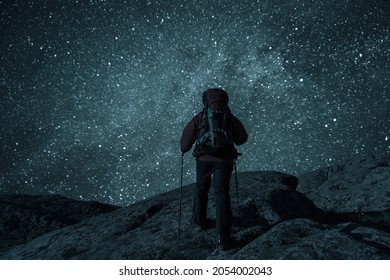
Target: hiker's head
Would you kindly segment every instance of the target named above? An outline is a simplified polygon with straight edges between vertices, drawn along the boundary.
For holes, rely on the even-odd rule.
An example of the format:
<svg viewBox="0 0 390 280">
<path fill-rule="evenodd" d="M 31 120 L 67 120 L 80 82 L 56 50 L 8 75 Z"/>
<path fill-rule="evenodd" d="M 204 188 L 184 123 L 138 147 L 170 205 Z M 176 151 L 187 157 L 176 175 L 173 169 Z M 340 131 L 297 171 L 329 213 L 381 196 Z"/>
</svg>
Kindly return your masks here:
<svg viewBox="0 0 390 280">
<path fill-rule="evenodd" d="M 226 107 L 229 100 L 229 98 L 227 92 L 222 89 L 218 88 L 210 88 L 203 93 L 202 100 L 205 107 L 207 106 L 218 107 Z"/>
</svg>

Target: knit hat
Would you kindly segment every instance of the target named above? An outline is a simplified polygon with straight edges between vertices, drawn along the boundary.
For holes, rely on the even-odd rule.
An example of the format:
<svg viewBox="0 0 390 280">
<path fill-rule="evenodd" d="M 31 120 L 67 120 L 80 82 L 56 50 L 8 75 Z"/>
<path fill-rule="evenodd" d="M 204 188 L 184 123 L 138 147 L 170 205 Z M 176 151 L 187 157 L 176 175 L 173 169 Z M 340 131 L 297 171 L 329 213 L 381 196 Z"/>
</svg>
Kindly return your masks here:
<svg viewBox="0 0 390 280">
<path fill-rule="evenodd" d="M 223 103 L 227 104 L 229 100 L 229 98 L 227 92 L 222 89 L 218 88 L 213 88 L 206 90 L 203 94 L 202 99 L 203 103 L 206 107 L 207 104 L 209 106 L 213 104 L 214 103 Z"/>
</svg>

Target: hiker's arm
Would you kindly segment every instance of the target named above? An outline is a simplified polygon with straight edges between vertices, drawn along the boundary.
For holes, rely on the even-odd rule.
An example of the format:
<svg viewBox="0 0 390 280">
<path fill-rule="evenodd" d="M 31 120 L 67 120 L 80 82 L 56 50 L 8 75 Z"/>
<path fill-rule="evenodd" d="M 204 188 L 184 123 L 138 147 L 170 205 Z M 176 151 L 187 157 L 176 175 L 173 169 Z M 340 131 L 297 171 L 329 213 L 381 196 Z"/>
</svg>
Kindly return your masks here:
<svg viewBox="0 0 390 280">
<path fill-rule="evenodd" d="M 183 131 L 182 136 L 180 140 L 180 150 L 182 153 L 186 153 L 187 152 L 191 149 L 197 138 L 197 134 L 198 130 L 196 120 L 194 117 L 186 126 Z"/>
<path fill-rule="evenodd" d="M 248 135 L 242 123 L 234 116 L 233 117 L 233 141 L 236 145 L 240 145 L 244 144 L 247 140 L 248 139 Z"/>
</svg>

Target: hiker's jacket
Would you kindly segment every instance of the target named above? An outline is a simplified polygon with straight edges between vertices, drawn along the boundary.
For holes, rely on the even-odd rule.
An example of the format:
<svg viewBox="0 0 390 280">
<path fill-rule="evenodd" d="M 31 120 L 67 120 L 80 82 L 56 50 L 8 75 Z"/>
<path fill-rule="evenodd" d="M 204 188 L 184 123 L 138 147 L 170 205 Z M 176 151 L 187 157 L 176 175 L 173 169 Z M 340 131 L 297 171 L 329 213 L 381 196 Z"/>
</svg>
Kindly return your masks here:
<svg viewBox="0 0 390 280">
<path fill-rule="evenodd" d="M 199 112 L 196 116 L 194 116 L 190 122 L 186 126 L 183 131 L 182 136 L 180 140 L 180 149 L 182 153 L 188 152 L 196 141 L 204 132 L 205 128 L 203 116 L 203 112 Z M 243 144 L 247 141 L 248 135 L 244 127 L 240 121 L 231 113 L 230 121 L 229 125 L 231 130 L 230 134 L 235 145 L 239 145 Z M 210 155 L 202 155 L 197 158 L 198 160 L 205 161 L 220 162 L 233 163 L 234 159 L 233 155 L 225 155 L 218 157 Z"/>
</svg>

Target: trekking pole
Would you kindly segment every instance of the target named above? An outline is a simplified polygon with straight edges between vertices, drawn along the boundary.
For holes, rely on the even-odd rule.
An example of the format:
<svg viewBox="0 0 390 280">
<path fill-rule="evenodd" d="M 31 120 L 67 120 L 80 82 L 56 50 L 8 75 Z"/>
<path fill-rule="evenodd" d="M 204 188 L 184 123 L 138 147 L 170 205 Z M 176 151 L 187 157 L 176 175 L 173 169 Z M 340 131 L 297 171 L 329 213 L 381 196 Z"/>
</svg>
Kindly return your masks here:
<svg viewBox="0 0 390 280">
<path fill-rule="evenodd" d="M 237 171 L 237 161 L 236 159 L 234 163 L 235 173 L 235 178 L 236 190 L 237 206 L 239 209 L 239 201 L 238 186 Z"/>
<path fill-rule="evenodd" d="M 182 200 L 183 182 L 183 175 L 184 157 L 184 153 L 182 153 L 181 156 L 180 180 L 180 191 L 179 208 L 179 217 L 178 232 L 179 242 L 180 240 L 181 228 L 181 224 L 182 206 Z"/>
</svg>

